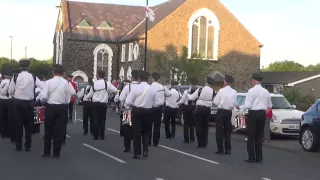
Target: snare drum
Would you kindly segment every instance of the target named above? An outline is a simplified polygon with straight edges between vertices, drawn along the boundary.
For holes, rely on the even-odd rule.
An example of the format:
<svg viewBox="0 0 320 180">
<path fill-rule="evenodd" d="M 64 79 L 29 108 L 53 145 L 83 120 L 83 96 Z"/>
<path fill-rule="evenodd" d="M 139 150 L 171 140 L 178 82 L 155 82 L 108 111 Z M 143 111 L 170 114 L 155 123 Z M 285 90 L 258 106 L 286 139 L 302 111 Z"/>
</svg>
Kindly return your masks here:
<svg viewBox="0 0 320 180">
<path fill-rule="evenodd" d="M 34 120 L 35 124 L 42 124 L 44 123 L 45 115 L 45 106 L 38 106 L 34 107 Z"/>
<path fill-rule="evenodd" d="M 122 114 L 123 112 L 122 125 L 124 125 L 128 124 L 130 127 L 132 125 L 131 118 L 131 110 L 123 110 Z"/>
</svg>

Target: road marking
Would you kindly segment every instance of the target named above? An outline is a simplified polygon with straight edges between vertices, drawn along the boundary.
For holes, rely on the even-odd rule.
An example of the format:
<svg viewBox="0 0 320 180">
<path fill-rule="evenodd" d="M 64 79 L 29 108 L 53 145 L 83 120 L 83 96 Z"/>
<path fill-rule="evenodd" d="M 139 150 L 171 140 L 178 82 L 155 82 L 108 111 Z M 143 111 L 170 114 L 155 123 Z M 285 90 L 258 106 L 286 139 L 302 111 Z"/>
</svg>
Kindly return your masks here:
<svg viewBox="0 0 320 180">
<path fill-rule="evenodd" d="M 71 138 L 71 136 L 67 134 L 66 135 L 67 138 Z"/>
<path fill-rule="evenodd" d="M 121 132 L 110 128 L 108 128 L 108 130 L 118 133 L 119 133 Z"/>
<path fill-rule="evenodd" d="M 159 147 L 160 147 L 173 151 L 189 156 L 194 158 L 208 162 L 214 164 L 218 164 L 220 163 L 210 160 L 197 156 L 184 152 L 168 147 L 163 145 L 159 145 Z M 117 133 L 121 133 L 119 131 L 109 128 L 108 129 L 109 130 Z"/>
<path fill-rule="evenodd" d="M 160 145 L 158 146 L 172 151 L 173 151 L 186 155 L 194 158 L 208 162 L 214 164 L 218 164 L 220 163 L 210 160 L 197 156 L 191 154 L 181 151 L 165 146 L 161 145 Z"/>
<path fill-rule="evenodd" d="M 266 178 L 260 178 L 263 180 L 270 180 L 272 179 Z"/>
<path fill-rule="evenodd" d="M 165 180 L 161 178 L 160 178 L 156 178 L 156 180 Z"/>
<path fill-rule="evenodd" d="M 126 162 L 116 157 L 111 155 L 96 148 L 88 144 L 84 143 L 83 142 L 83 146 L 87 147 L 101 154 L 106 156 L 119 162 L 120 163 L 126 163 Z"/>
<path fill-rule="evenodd" d="M 83 122 L 83 120 L 81 119 L 76 119 L 79 121 Z"/>
</svg>

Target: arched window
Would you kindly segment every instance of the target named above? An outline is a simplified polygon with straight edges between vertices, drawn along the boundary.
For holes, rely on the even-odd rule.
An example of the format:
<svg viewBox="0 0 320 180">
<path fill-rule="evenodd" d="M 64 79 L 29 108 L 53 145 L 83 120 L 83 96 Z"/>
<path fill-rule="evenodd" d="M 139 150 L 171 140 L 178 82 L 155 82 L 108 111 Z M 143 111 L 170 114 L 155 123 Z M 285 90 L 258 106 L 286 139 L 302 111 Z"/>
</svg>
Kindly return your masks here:
<svg viewBox="0 0 320 180">
<path fill-rule="evenodd" d="M 98 51 L 97 58 L 97 71 L 102 71 L 106 72 L 106 77 L 108 77 L 108 53 L 106 49 L 102 49 Z"/>
<path fill-rule="evenodd" d="M 132 70 L 130 66 L 129 65 L 127 72 L 127 80 L 130 80 L 131 81 L 132 76 L 131 72 L 132 74 Z"/>
<path fill-rule="evenodd" d="M 200 57 L 204 59 L 214 60 L 218 60 L 218 42 L 220 27 L 218 19 L 213 12 L 206 8 L 203 8 L 194 13 L 191 17 L 188 24 L 189 32 L 189 43 L 188 47 L 189 51 L 189 58 L 196 57 Z"/>
<path fill-rule="evenodd" d="M 119 77 L 121 81 L 121 83 L 124 79 L 124 69 L 125 68 L 121 67 L 119 75 Z"/>
</svg>

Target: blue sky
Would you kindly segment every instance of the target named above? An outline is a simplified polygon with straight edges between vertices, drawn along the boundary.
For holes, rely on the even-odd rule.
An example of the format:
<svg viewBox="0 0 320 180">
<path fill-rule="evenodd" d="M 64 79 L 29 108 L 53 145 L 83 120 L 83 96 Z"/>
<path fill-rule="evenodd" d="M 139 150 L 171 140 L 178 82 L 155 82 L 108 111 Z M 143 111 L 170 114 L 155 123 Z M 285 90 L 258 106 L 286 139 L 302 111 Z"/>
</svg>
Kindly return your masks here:
<svg viewBox="0 0 320 180">
<path fill-rule="evenodd" d="M 320 48 L 319 44 L 320 40 L 320 25 L 319 21 L 320 13 L 319 9 L 320 5 L 320 0 L 220 0 L 244 25 L 264 46 L 261 55 L 261 64 L 265 66 L 272 62 L 279 60 L 294 60 L 304 65 L 320 63 L 320 55 L 319 57 Z M 25 56 L 25 46 L 27 46 L 28 52 L 28 57 L 34 57 L 40 59 L 47 59 L 53 55 L 53 47 L 52 42 L 55 24 L 57 19 L 58 11 L 55 6 L 60 4 L 60 0 L 0 0 L 0 7 L 1 26 L 0 31 L 0 56 L 10 57 L 10 40 L 9 36 L 13 36 L 13 58 L 18 59 Z M 88 2 L 117 3 L 126 4 L 141 5 L 145 5 L 145 0 L 84 0 Z M 153 5 L 165 1 L 163 0 L 149 0 L 149 4 Z"/>
</svg>

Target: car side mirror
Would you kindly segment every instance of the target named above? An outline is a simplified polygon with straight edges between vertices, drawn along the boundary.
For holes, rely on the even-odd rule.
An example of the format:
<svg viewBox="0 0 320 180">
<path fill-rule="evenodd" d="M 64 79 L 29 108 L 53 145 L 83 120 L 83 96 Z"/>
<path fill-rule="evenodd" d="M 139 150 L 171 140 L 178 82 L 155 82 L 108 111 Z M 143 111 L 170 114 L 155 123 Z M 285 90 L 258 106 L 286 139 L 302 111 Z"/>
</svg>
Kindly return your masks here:
<svg viewBox="0 0 320 180">
<path fill-rule="evenodd" d="M 296 109 L 296 105 L 292 105 L 292 108 Z"/>
</svg>

